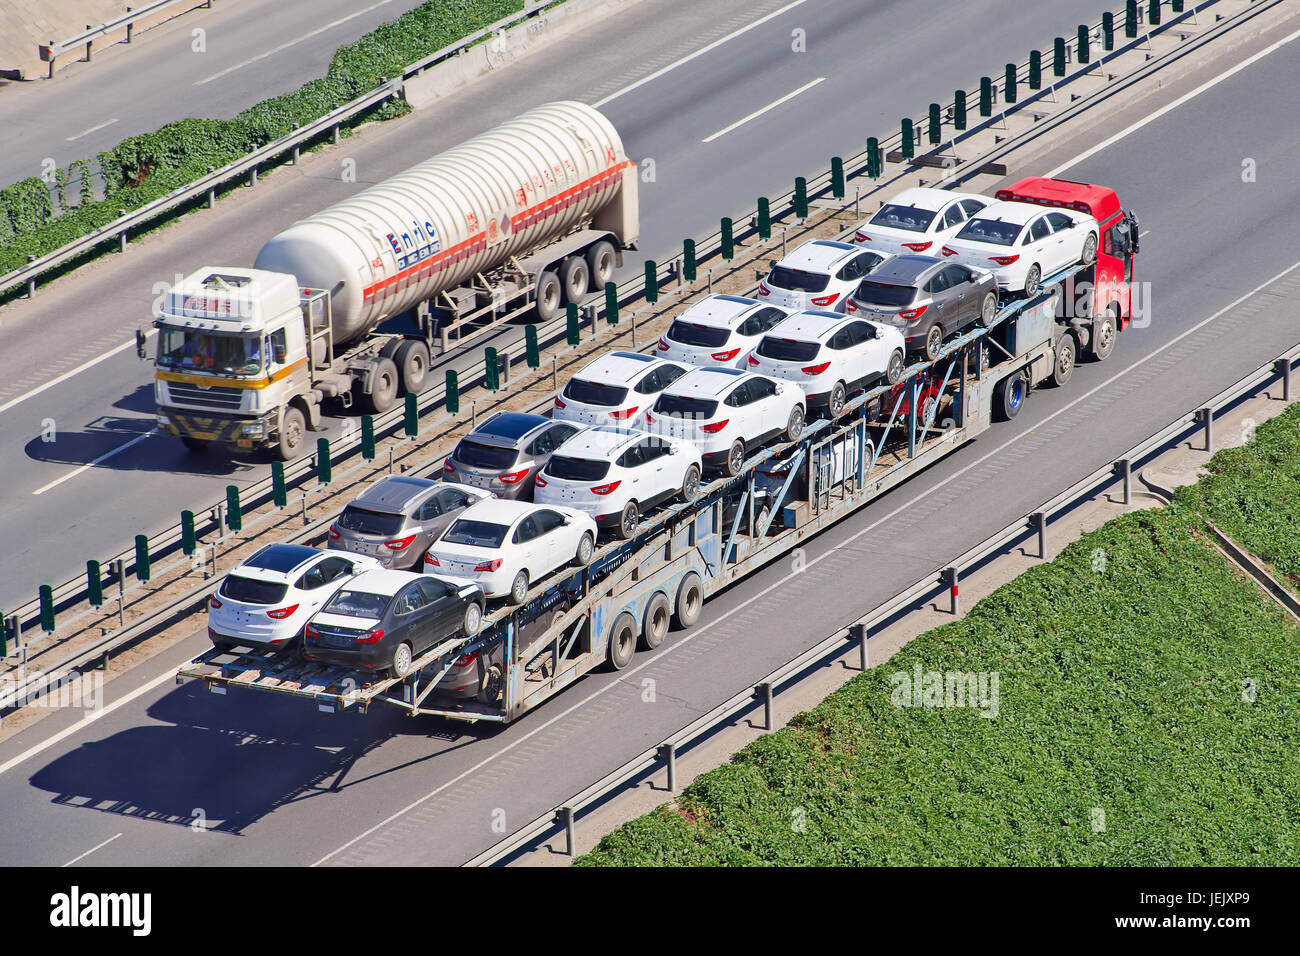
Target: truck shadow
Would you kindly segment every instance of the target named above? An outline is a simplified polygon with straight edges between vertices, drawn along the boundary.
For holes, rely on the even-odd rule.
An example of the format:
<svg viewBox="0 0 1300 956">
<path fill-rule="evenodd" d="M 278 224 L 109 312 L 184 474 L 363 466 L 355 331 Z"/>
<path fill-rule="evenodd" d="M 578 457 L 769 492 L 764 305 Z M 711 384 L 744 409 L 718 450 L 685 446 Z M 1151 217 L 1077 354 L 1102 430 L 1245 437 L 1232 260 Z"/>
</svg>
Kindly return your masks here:
<svg viewBox="0 0 1300 956">
<path fill-rule="evenodd" d="M 254 463 L 233 459 L 219 450 L 199 454 L 191 453 L 174 437 L 162 434 L 149 436 L 155 426 L 149 419 L 103 416 L 88 423 L 83 430 L 66 431 L 58 429 L 55 422 L 52 434 L 37 435 L 24 446 L 24 453 L 32 460 L 79 466 L 94 463 L 96 467 L 114 471 L 161 472 L 181 474 L 227 476 L 250 470 Z"/>
</svg>

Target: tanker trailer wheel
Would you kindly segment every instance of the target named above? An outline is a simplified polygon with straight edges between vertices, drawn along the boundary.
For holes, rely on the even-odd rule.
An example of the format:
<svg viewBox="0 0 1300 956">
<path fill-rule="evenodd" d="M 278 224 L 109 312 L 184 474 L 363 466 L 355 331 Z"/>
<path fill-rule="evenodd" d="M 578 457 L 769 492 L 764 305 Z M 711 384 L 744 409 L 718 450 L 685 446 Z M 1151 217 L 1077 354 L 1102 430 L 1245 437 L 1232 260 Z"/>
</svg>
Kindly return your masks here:
<svg viewBox="0 0 1300 956">
<path fill-rule="evenodd" d="M 431 362 L 428 346 L 422 341 L 412 339 L 404 342 L 394 354 L 393 359 L 399 371 L 402 392 L 419 394 L 426 386 Z"/>
<path fill-rule="evenodd" d="M 617 265 L 617 255 L 614 245 L 606 240 L 601 240 L 590 247 L 586 254 L 586 259 L 590 276 L 590 282 L 591 288 L 597 291 L 603 291 L 604 285 L 612 279 Z"/>
<path fill-rule="evenodd" d="M 389 358 L 382 358 L 377 362 L 371 377 L 370 388 L 365 397 L 373 413 L 385 412 L 394 406 L 398 389 L 399 375 L 397 365 Z"/>
<path fill-rule="evenodd" d="M 577 303 L 585 296 L 588 290 L 590 276 L 586 259 L 579 255 L 575 255 L 565 260 L 560 266 L 560 278 L 566 302 Z"/>
<path fill-rule="evenodd" d="M 542 273 L 538 281 L 536 292 L 536 310 L 539 320 L 545 322 L 555 319 L 560 311 L 562 300 L 562 288 L 559 278 L 554 271 L 549 270 Z"/>
<path fill-rule="evenodd" d="M 283 461 L 291 461 L 298 457 L 302 452 L 306 427 L 304 416 L 300 409 L 296 407 L 289 407 L 284 412 L 280 428 L 278 441 L 273 450 L 276 457 Z"/>
</svg>

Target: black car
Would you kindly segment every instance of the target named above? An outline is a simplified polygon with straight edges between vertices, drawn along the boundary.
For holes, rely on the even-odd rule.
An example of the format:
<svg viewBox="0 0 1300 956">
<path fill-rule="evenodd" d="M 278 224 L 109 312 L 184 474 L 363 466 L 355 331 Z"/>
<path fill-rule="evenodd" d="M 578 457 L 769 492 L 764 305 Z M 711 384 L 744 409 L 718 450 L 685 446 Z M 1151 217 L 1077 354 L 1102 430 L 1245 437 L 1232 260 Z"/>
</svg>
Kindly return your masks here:
<svg viewBox="0 0 1300 956">
<path fill-rule="evenodd" d="M 478 631 L 482 621 L 484 597 L 478 585 L 451 583 L 429 575 L 393 570 L 373 570 L 362 573 L 338 590 L 305 627 L 303 654 L 308 659 L 364 670 L 385 671 L 398 678 L 410 673 L 414 659 L 439 642 L 460 633 L 470 637 Z"/>
</svg>

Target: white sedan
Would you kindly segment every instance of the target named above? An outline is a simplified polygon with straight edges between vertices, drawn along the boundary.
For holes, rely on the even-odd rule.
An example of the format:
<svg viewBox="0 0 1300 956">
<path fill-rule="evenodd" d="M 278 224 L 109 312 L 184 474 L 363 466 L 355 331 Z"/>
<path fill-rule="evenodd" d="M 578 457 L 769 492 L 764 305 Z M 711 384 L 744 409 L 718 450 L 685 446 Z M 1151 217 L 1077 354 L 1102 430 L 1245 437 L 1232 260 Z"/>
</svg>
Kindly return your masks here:
<svg viewBox="0 0 1300 956">
<path fill-rule="evenodd" d="M 686 502 L 698 495 L 702 463 L 700 451 L 690 443 L 668 439 L 637 430 L 598 425 L 571 437 L 554 453 L 536 480 L 535 501 L 539 504 L 559 504 L 578 509 L 592 515 L 600 526 L 610 526 L 618 537 L 626 539 L 635 534 L 641 514 L 653 506 L 680 494 Z"/>
<path fill-rule="evenodd" d="M 1089 264 L 1096 259 L 1099 224 L 1087 214 L 1063 209 L 1044 210 L 1041 206 L 1009 201 L 996 201 L 985 208 L 942 247 L 942 255 L 966 265 L 991 270 L 997 279 L 999 290 L 1011 294 L 1032 297 L 1040 290 L 1041 280 L 1077 263 Z"/>
<path fill-rule="evenodd" d="M 479 585 L 488 599 L 505 597 L 517 605 L 524 602 L 531 585 L 570 563 L 580 567 L 590 562 L 598 529 L 593 518 L 575 508 L 491 498 L 475 503 L 459 517 L 426 552 L 424 571 L 444 578 L 471 581 Z"/>
<path fill-rule="evenodd" d="M 658 342 L 658 352 L 660 357 L 697 367 L 728 365 L 744 369 L 749 354 L 762 336 L 791 314 L 792 309 L 766 304 L 747 297 L 720 294 L 708 296 L 691 306 L 676 318 Z"/>
<path fill-rule="evenodd" d="M 944 241 L 954 236 L 970 218 L 994 201 L 991 197 L 975 194 L 960 193 L 931 187 L 914 187 L 905 190 L 888 202 L 870 219 L 860 225 L 855 232 L 854 243 L 879 252 L 896 254 L 919 253 L 937 256 Z"/>
</svg>

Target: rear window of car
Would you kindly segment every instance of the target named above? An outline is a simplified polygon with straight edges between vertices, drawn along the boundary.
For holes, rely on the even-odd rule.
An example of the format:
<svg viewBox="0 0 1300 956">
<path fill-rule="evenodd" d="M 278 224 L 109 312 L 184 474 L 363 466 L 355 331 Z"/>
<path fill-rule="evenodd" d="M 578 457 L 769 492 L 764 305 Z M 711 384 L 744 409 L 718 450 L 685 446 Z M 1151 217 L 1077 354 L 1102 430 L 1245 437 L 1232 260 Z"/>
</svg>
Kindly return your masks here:
<svg viewBox="0 0 1300 956">
<path fill-rule="evenodd" d="M 966 239 L 1000 245 L 1012 245 L 1023 227 L 1019 224 L 1003 222 L 995 220 L 975 218 L 969 221 L 957 234 L 956 239 Z"/>
<path fill-rule="evenodd" d="M 224 596 L 238 602 L 261 605 L 268 605 L 278 603 L 284 598 L 287 592 L 288 584 L 262 581 L 233 574 L 229 574 L 219 592 Z"/>
<path fill-rule="evenodd" d="M 390 596 L 360 591 L 339 590 L 323 607 L 323 612 L 352 617 L 377 619 L 382 617 L 390 600 Z"/>
<path fill-rule="evenodd" d="M 876 214 L 868 224 L 907 231 L 924 232 L 937 214 L 933 211 L 923 210 L 909 205 L 886 204 Z"/>
<path fill-rule="evenodd" d="M 610 467 L 608 462 L 553 454 L 545 469 L 545 474 L 561 480 L 584 481 L 598 481 L 606 476 Z"/>
<path fill-rule="evenodd" d="M 868 280 L 863 280 L 854 295 L 855 300 L 866 304 L 893 307 L 899 307 L 911 304 L 916 293 L 914 288 L 907 286 L 892 285 Z"/>
<path fill-rule="evenodd" d="M 764 336 L 756 350 L 757 354 L 763 357 L 781 361 L 809 361 L 817 356 L 820 349 L 820 344 L 815 342 L 808 342 L 770 336 Z"/>
<path fill-rule="evenodd" d="M 665 415 L 685 416 L 703 419 L 711 418 L 715 414 L 718 404 L 716 400 L 688 397 L 669 394 L 661 394 L 654 407 L 654 412 Z"/>
<path fill-rule="evenodd" d="M 472 467 L 494 470 L 509 468 L 514 465 L 518 456 L 518 449 L 498 447 L 464 439 L 457 446 L 452 456 L 457 462 Z"/>
<path fill-rule="evenodd" d="M 730 335 L 729 329 L 706 326 L 677 320 L 672 323 L 667 334 L 667 338 L 673 341 L 690 346 L 716 348 L 725 345 Z"/>
<path fill-rule="evenodd" d="M 810 273 L 777 265 L 772 269 L 768 279 L 769 284 L 785 290 L 810 293 L 817 293 L 825 290 L 829 282 L 829 276 L 825 274 Z"/>
<path fill-rule="evenodd" d="M 625 401 L 628 393 L 628 387 L 601 384 L 573 377 L 562 392 L 565 397 L 584 404 L 610 407 L 620 405 Z"/>
<path fill-rule="evenodd" d="M 352 505 L 348 505 L 340 516 L 337 523 L 340 530 L 362 534 L 382 536 L 393 535 L 401 529 L 404 519 L 403 515 L 369 510 Z"/>
<path fill-rule="evenodd" d="M 460 519 L 455 522 L 440 540 L 448 543 L 490 548 L 497 548 L 501 546 L 509 529 L 506 525 L 470 519 Z"/>
</svg>

